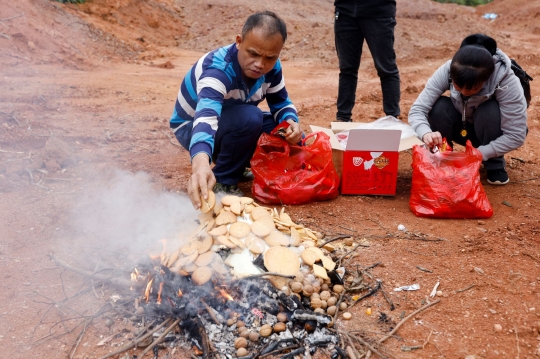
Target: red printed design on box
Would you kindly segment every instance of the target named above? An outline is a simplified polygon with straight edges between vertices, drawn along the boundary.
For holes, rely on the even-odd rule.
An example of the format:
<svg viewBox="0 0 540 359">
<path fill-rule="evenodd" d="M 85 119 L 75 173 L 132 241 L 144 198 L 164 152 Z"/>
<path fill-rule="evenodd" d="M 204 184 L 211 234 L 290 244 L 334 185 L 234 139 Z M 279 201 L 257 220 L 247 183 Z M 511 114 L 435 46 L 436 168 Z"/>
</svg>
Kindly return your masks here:
<svg viewBox="0 0 540 359">
<path fill-rule="evenodd" d="M 351 130 L 350 132 L 346 150 L 343 154 L 343 165 L 341 189 L 341 194 L 362 194 L 385 195 L 395 195 L 396 191 L 397 174 L 399 154 L 398 149 L 401 135 L 401 131 L 397 130 Z"/>
</svg>

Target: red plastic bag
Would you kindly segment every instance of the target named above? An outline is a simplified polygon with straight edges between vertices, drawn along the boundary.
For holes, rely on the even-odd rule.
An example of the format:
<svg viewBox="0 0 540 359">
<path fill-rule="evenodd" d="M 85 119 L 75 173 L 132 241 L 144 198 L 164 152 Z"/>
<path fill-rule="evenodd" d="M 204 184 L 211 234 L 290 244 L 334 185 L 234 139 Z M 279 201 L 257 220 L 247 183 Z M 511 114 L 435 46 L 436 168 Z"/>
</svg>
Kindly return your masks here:
<svg viewBox="0 0 540 359">
<path fill-rule="evenodd" d="M 420 217 L 449 218 L 490 218 L 493 214 L 493 210 L 482 185 L 480 181 L 479 168 L 482 160 L 482 156 L 479 150 L 473 147 L 471 143 L 467 140 L 465 152 L 445 152 L 431 153 L 428 149 L 415 145 L 413 149 L 413 155 L 412 166 L 413 170 L 411 194 L 409 205 L 413 213 Z"/>
<path fill-rule="evenodd" d="M 338 189 L 340 180 L 332 161 L 332 149 L 328 135 L 321 132 L 316 132 L 307 136 L 302 141 L 302 146 L 289 144 L 286 140 L 276 135 L 262 134 L 258 141 L 257 147 L 251 161 L 251 169 L 254 175 L 252 193 L 257 200 L 267 204 L 299 204 L 336 198 L 339 194 Z M 312 143 L 306 144 L 310 138 L 315 138 Z"/>
</svg>

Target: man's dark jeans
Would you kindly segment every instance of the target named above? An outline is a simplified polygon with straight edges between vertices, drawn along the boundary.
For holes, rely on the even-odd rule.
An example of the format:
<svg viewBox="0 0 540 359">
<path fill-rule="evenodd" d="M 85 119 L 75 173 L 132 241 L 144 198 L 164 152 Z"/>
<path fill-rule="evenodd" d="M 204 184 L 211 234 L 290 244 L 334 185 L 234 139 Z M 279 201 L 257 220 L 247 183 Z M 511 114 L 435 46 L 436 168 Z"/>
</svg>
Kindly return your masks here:
<svg viewBox="0 0 540 359">
<path fill-rule="evenodd" d="M 257 141 L 263 132 L 270 133 L 276 126 L 273 116 L 268 112 L 261 111 L 258 107 L 250 104 L 223 106 L 218 128 L 214 140 L 213 162 L 215 163 L 213 170 L 217 182 L 227 185 L 237 185 L 244 172 L 245 168 L 250 166 L 250 162 L 256 147 Z M 192 131 L 192 123 L 189 123 L 178 130 L 175 134 L 179 142 L 185 149 L 189 149 Z"/>
<path fill-rule="evenodd" d="M 394 48 L 394 28 L 396 24 L 395 18 L 369 19 L 357 18 L 340 14 L 334 24 L 335 42 L 340 67 L 337 107 L 337 117 L 346 120 L 350 120 L 355 102 L 359 70 L 363 44 L 365 39 L 372 55 L 377 72 L 380 79 L 383 99 L 383 109 L 385 114 L 397 117 L 400 113 L 399 103 L 400 99 L 400 81 Z"/>
<path fill-rule="evenodd" d="M 472 145 L 476 148 L 482 145 L 488 144 L 502 135 L 500 110 L 498 102 L 494 99 L 490 99 L 479 105 L 473 115 L 473 123 L 466 122 L 467 138 L 462 137 L 460 133 L 463 128 L 462 115 L 455 107 L 449 97 L 443 96 L 436 101 L 428 115 L 428 120 L 432 131 L 439 131 L 444 139 L 445 137 L 449 143 L 455 142 L 461 145 L 465 146 L 467 140 L 470 140 Z M 505 161 L 504 156 L 500 156 L 483 161 L 485 170 L 490 170 L 505 169 Z"/>
</svg>

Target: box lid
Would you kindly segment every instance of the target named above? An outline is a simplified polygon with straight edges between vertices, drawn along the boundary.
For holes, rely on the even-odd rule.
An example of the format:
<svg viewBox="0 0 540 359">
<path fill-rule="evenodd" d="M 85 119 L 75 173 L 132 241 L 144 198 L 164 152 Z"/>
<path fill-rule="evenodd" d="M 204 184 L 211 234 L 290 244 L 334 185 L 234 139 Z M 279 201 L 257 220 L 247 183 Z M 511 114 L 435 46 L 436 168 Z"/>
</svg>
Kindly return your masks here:
<svg viewBox="0 0 540 359">
<path fill-rule="evenodd" d="M 398 151 L 401 137 L 401 130 L 363 129 L 354 129 L 349 131 L 349 136 L 346 149 L 348 151 Z"/>
</svg>

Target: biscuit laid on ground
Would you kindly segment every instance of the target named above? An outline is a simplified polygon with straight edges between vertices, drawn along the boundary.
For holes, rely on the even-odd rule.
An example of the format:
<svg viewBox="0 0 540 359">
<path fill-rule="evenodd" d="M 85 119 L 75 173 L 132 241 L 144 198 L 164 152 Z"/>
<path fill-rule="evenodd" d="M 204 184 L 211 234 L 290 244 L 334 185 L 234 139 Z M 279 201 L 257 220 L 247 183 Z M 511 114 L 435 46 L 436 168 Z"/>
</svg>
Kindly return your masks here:
<svg viewBox="0 0 540 359">
<path fill-rule="evenodd" d="M 235 222 L 230 225 L 229 230 L 229 234 L 234 237 L 238 239 L 241 239 L 245 237 L 251 232 L 251 228 L 249 224 L 244 222 Z"/>
<path fill-rule="evenodd" d="M 208 191 L 208 196 L 207 200 L 204 199 L 202 195 L 201 195 L 200 199 L 202 204 L 200 209 L 202 213 L 207 213 L 214 209 L 214 207 L 216 203 L 216 199 L 215 195 L 213 191 Z"/>
<path fill-rule="evenodd" d="M 256 221 L 261 218 L 266 216 L 271 217 L 271 215 L 269 211 L 262 207 L 254 207 L 250 214 L 253 221 Z"/>
<path fill-rule="evenodd" d="M 213 272 L 214 271 L 210 268 L 205 266 L 204 267 L 200 267 L 195 270 L 191 275 L 192 280 L 195 284 L 199 285 L 203 285 L 211 279 Z"/>
<path fill-rule="evenodd" d="M 221 200 L 222 204 L 225 206 L 231 206 L 233 203 L 240 202 L 241 198 L 241 197 L 236 196 L 232 195 L 225 195 Z"/>
<path fill-rule="evenodd" d="M 268 235 L 272 230 L 272 229 L 263 223 L 258 221 L 254 221 L 251 226 L 251 230 L 256 236 L 260 237 L 264 237 Z"/>
<path fill-rule="evenodd" d="M 297 255 L 294 252 L 287 248 L 279 246 L 275 246 L 267 250 L 264 255 L 264 264 L 268 271 L 286 275 L 295 275 L 300 270 L 300 262 Z M 268 278 L 276 287 L 280 288 L 287 284 L 290 279 L 272 276 Z"/>
<path fill-rule="evenodd" d="M 198 246 L 197 249 L 199 254 L 202 254 L 208 252 L 211 248 L 213 244 L 214 241 L 212 236 L 210 235 L 208 235 L 202 239 L 198 242 Z"/>
<path fill-rule="evenodd" d="M 236 222 L 237 220 L 237 216 L 231 212 L 225 211 L 224 211 L 216 217 L 215 222 L 218 226 L 224 225 Z"/>
<path fill-rule="evenodd" d="M 196 260 L 194 262 L 197 266 L 201 267 L 208 266 L 213 262 L 213 260 L 217 254 L 213 251 L 209 251 L 205 253 L 198 256 Z"/>
</svg>

